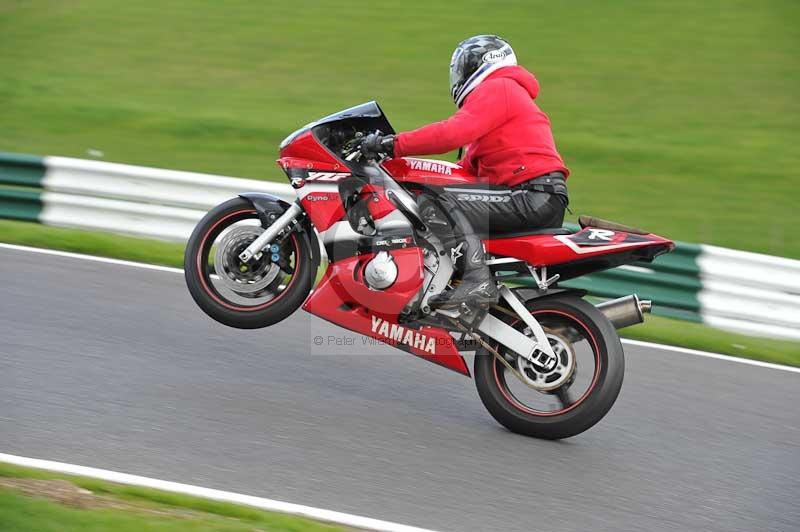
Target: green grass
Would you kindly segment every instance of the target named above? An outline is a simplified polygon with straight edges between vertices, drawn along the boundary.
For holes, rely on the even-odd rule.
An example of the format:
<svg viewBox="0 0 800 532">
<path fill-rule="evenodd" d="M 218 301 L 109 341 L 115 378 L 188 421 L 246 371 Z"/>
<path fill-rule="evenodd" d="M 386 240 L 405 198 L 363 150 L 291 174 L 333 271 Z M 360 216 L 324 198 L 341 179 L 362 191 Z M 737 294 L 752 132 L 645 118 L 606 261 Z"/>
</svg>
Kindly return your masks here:
<svg viewBox="0 0 800 532">
<path fill-rule="evenodd" d="M 800 366 L 800 343 L 753 337 L 733 333 L 699 324 L 657 316 L 647 316 L 644 324 L 622 329 L 619 334 L 626 338 L 684 347 L 712 352 L 794 366 Z"/>
<path fill-rule="evenodd" d="M 52 227 L 26 222 L 7 220 L 0 220 L 0 242 L 67 251 L 175 267 L 182 267 L 183 263 L 184 244 L 124 236 L 113 234 Z"/>
<path fill-rule="evenodd" d="M 795 0 L 663 0 L 654 2 L 577 0 L 571 2 L 463 0 L 457 4 L 411 0 L 395 5 L 349 0 L 276 2 L 181 0 L 175 2 L 86 0 L 75 2 L 6 0 L 0 4 L 0 150 L 86 157 L 88 149 L 102 150 L 106 160 L 266 179 L 282 179 L 273 162 L 279 141 L 297 127 L 321 115 L 373 98 L 379 99 L 397 129 L 405 130 L 446 116 L 454 110 L 447 94 L 447 63 L 455 42 L 474 33 L 497 32 L 511 40 L 522 63 L 535 72 L 543 85 L 539 103 L 551 117 L 559 148 L 573 172 L 570 182 L 573 210 L 641 226 L 674 238 L 800 258 L 800 210 L 795 207 L 800 166 L 800 71 L 797 52 L 800 45 L 800 4 Z"/>
<path fill-rule="evenodd" d="M 340 527 L 326 525 L 302 518 L 263 511 L 248 507 L 154 490 L 110 483 L 89 478 L 66 475 L 0 463 L 0 477 L 20 479 L 65 479 L 108 500 L 127 503 L 123 509 L 93 508 L 83 509 L 66 506 L 54 501 L 22 494 L 12 489 L 0 489 L 0 529 L 4 532 L 47 532 L 51 531 L 68 532 L 135 532 L 153 530 L 168 532 L 257 532 L 328 532 L 345 531 Z"/>
<path fill-rule="evenodd" d="M 49 248 L 176 267 L 182 267 L 183 245 L 121 236 L 108 233 L 98 233 L 79 230 L 49 227 L 32 223 L 0 220 L 0 242 Z M 765 339 L 739 335 L 698 324 L 655 316 L 648 316 L 645 324 L 627 328 L 621 331 L 622 336 L 637 339 L 786 364 L 800 366 L 800 343 Z M 318 278 L 324 270 L 320 268 Z"/>
</svg>

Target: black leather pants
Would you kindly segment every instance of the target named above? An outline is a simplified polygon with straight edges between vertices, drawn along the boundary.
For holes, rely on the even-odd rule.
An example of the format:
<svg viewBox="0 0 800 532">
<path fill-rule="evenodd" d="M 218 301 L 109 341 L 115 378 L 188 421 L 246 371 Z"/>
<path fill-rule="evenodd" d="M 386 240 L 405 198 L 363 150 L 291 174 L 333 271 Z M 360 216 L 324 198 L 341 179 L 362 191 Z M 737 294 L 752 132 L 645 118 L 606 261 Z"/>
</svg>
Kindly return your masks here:
<svg viewBox="0 0 800 532">
<path fill-rule="evenodd" d="M 568 202 L 566 185 L 562 174 L 554 173 L 512 188 L 489 186 L 478 186 L 468 185 L 444 187 L 436 200 L 446 212 L 451 212 L 455 209 L 461 210 L 472 226 L 473 231 L 484 236 L 498 236 L 503 233 L 553 227 L 561 227 Z"/>
<path fill-rule="evenodd" d="M 490 187 L 465 186 L 461 187 L 446 187 L 437 196 L 423 195 L 420 201 L 421 213 L 424 221 L 450 251 L 457 270 L 464 272 L 473 269 L 483 267 L 483 248 L 481 240 L 488 237 L 501 237 L 503 233 L 550 227 L 561 227 L 567 203 L 566 188 L 563 194 L 543 192 L 533 190 Z"/>
</svg>

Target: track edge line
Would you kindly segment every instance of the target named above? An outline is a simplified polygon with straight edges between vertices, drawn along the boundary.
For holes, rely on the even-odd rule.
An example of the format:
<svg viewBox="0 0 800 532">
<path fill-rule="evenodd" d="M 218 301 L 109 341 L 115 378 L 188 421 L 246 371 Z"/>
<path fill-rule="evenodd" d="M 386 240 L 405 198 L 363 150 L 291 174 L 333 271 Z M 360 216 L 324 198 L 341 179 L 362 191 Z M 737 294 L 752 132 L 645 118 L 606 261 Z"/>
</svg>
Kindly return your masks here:
<svg viewBox="0 0 800 532">
<path fill-rule="evenodd" d="M 0 249 L 8 249 L 68 258 L 74 259 L 91 261 L 138 268 L 143 269 L 183 274 L 183 270 L 179 268 L 125 260 L 93 255 L 43 248 L 12 244 L 0 242 Z"/>
<path fill-rule="evenodd" d="M 795 373 L 800 373 L 800 367 L 796 367 L 780 364 L 739 357 L 717 353 L 709 352 L 676 346 L 632 339 L 625 338 L 621 338 L 621 343 L 629 345 L 676 352 L 678 353 L 709 358 L 742 364 Z"/>
<path fill-rule="evenodd" d="M 192 485 L 73 464 L 0 453 L 0 462 L 61 473 L 93 478 L 110 482 L 147 488 L 258 508 L 263 510 L 309 518 L 319 521 L 379 532 L 434 532 L 436 531 L 366 517 L 276 500 Z"/>
<path fill-rule="evenodd" d="M 670 351 L 748 365 L 796 373 L 800 373 L 800 368 L 796 367 L 728 355 L 657 343 L 624 338 L 621 338 L 622 343 L 630 345 Z M 0 242 L 0 249 L 7 249 L 52 255 L 75 259 L 85 260 L 139 268 L 144 269 L 183 274 L 183 269 L 124 260 L 57 250 L 19 245 Z"/>
</svg>

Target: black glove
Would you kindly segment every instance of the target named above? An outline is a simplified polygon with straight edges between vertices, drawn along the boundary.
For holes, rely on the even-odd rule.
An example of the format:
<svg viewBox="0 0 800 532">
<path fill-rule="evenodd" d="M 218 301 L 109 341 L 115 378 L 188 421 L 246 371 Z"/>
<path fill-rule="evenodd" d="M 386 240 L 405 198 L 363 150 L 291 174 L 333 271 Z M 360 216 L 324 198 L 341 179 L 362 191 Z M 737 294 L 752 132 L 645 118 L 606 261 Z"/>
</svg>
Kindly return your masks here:
<svg viewBox="0 0 800 532">
<path fill-rule="evenodd" d="M 394 135 L 382 136 L 379 131 L 375 133 L 371 133 L 365 137 L 360 146 L 361 152 L 366 159 L 374 160 L 379 159 L 382 154 L 390 156 L 394 156 Z"/>
</svg>

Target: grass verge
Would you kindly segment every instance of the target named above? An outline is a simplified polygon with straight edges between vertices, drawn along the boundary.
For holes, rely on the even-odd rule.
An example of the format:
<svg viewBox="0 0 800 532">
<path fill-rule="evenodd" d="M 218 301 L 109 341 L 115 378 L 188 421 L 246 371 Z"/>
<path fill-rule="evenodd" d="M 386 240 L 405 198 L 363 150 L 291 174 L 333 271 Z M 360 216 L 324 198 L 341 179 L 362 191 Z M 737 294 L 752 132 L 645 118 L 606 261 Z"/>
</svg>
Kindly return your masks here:
<svg viewBox="0 0 800 532">
<path fill-rule="evenodd" d="M 6 220 L 0 220 L 0 242 L 66 251 L 181 268 L 183 263 L 184 244 L 124 236 L 114 234 L 45 226 L 35 223 Z"/>
<path fill-rule="evenodd" d="M 50 227 L 32 223 L 0 220 L 0 242 L 61 250 L 176 267 L 182 267 L 184 246 L 180 244 L 128 237 L 105 233 Z M 644 324 L 624 329 L 620 332 L 623 337 L 672 345 L 789 365 L 800 366 L 800 343 L 759 338 L 741 335 L 694 323 L 656 316 L 648 316 Z"/>
<path fill-rule="evenodd" d="M 110 530 L 121 532 L 152 530 L 171 532 L 306 532 L 343 532 L 347 529 L 288 515 L 269 512 L 247 507 L 150 489 L 111 483 L 99 480 L 0 463 L 0 528 L 5 531 L 68 532 L 104 532 Z"/>
<path fill-rule="evenodd" d="M 695 323 L 651 315 L 646 317 L 645 323 L 620 330 L 620 335 L 625 338 L 683 347 L 740 357 L 800 367 L 800 343 L 747 336 L 726 331 Z"/>
</svg>

